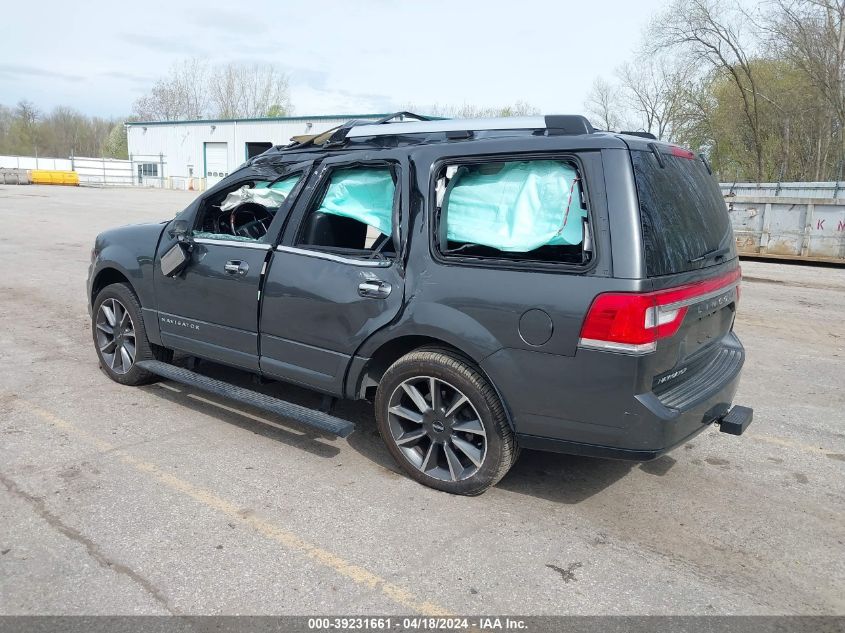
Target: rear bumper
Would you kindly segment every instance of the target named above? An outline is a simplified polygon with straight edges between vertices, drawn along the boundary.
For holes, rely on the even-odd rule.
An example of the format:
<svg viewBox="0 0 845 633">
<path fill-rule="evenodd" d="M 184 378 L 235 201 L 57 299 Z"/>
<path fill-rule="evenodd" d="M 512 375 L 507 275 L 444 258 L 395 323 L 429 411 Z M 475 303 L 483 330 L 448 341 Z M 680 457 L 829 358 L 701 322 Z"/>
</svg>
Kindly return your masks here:
<svg viewBox="0 0 845 633">
<path fill-rule="evenodd" d="M 506 401 L 520 445 L 526 448 L 574 454 L 645 461 L 659 456 L 682 444 L 728 415 L 738 384 L 745 354 L 739 341 L 731 331 L 721 342 L 719 353 L 708 367 L 676 389 L 657 394 L 647 388 L 640 393 L 637 382 L 639 358 L 580 350 L 574 358 L 510 350 L 504 350 L 486 359 L 482 366 L 497 386 Z M 750 410 L 736 407 L 738 414 L 729 417 L 723 428 L 743 431 L 750 421 Z M 525 371 L 513 372 L 514 365 Z M 532 358 L 521 356 L 532 353 Z"/>
<path fill-rule="evenodd" d="M 601 458 L 640 461 L 649 461 L 657 458 L 691 439 L 707 428 L 710 424 L 700 424 L 687 436 L 682 438 L 674 444 L 657 449 L 641 450 L 635 450 L 581 443 L 545 437 L 517 434 L 517 441 L 521 447 L 529 449 Z M 722 417 L 711 422 L 719 424 L 720 431 L 735 435 L 741 435 L 752 421 L 753 417 L 753 412 L 751 408 L 738 406 L 733 408 Z"/>
</svg>

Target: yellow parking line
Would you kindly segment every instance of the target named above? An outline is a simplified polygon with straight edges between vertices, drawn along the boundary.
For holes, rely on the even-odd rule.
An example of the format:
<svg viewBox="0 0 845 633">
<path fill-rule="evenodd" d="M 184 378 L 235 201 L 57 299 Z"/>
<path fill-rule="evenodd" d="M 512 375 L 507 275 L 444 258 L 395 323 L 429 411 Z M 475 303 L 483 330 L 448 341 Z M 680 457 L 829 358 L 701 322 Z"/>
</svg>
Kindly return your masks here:
<svg viewBox="0 0 845 633">
<path fill-rule="evenodd" d="M 200 503 L 224 514 L 230 518 L 248 525 L 264 536 L 287 548 L 298 552 L 360 585 L 376 590 L 403 607 L 420 614 L 431 616 L 451 616 L 451 612 L 436 604 L 420 599 L 409 591 L 392 583 L 362 567 L 352 563 L 329 551 L 307 541 L 290 531 L 268 520 L 252 515 L 244 515 L 240 507 L 202 488 L 198 487 L 163 470 L 154 464 L 130 455 L 113 444 L 93 435 L 34 403 L 21 398 L 14 399 L 46 422 L 82 438 L 101 451 L 108 451 L 136 470 L 148 475 L 171 490 L 180 492 Z"/>
</svg>

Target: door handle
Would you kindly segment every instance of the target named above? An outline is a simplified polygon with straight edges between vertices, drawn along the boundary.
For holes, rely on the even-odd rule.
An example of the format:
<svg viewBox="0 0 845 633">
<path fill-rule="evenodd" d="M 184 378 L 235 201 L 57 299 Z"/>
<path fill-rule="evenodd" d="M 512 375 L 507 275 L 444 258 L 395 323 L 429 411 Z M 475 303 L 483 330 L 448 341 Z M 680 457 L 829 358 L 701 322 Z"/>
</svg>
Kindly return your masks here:
<svg viewBox="0 0 845 633">
<path fill-rule="evenodd" d="M 379 280 L 370 280 L 359 283 L 358 290 L 360 296 L 370 298 L 386 298 L 390 295 L 392 288 L 389 283 Z"/>
<path fill-rule="evenodd" d="M 238 260 L 229 260 L 224 267 L 225 272 L 229 274 L 243 276 L 248 272 L 249 268 L 248 264 L 246 262 Z"/>
</svg>

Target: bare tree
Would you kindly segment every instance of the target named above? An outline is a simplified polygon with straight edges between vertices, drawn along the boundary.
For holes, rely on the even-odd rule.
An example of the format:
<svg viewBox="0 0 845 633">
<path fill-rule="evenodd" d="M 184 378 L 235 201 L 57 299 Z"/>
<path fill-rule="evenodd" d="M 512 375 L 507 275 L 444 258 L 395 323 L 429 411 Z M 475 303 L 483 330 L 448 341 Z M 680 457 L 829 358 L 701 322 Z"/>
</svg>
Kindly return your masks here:
<svg viewBox="0 0 845 633">
<path fill-rule="evenodd" d="M 619 130 L 623 123 L 622 111 L 623 107 L 620 97 L 619 88 L 598 77 L 593 84 L 584 105 L 585 109 L 602 130 Z"/>
<path fill-rule="evenodd" d="M 232 63 L 211 69 L 203 60 L 189 59 L 173 66 L 167 76 L 156 81 L 149 93 L 137 100 L 133 108 L 134 115 L 141 120 L 193 120 L 210 117 L 231 118 L 282 116 L 291 111 L 288 76 L 272 65 L 243 65 Z"/>
<path fill-rule="evenodd" d="M 627 63 L 619 68 L 618 73 L 623 93 L 630 109 L 640 120 L 645 131 L 655 134 L 660 139 L 673 140 L 675 131 L 685 110 L 685 100 L 692 74 L 690 64 L 680 60 L 675 60 L 647 55 L 641 55 L 632 63 Z"/>
<path fill-rule="evenodd" d="M 216 116 L 223 118 L 235 118 L 272 116 L 283 116 L 291 111 L 288 77 L 272 65 L 257 65 L 245 66 L 234 64 L 228 64 L 213 71 L 210 83 L 210 94 L 211 102 L 216 110 Z"/>
<path fill-rule="evenodd" d="M 669 9 L 654 21 L 650 30 L 650 40 L 656 44 L 654 52 L 660 49 L 671 49 L 688 53 L 692 60 L 705 64 L 731 77 L 742 104 L 743 115 L 749 126 L 752 147 L 755 157 L 756 177 L 758 181 L 762 179 L 763 169 L 763 145 L 761 133 L 760 99 L 748 43 L 755 41 L 746 35 L 741 25 L 751 24 L 737 5 L 728 6 L 721 0 L 674 0 Z"/>
<path fill-rule="evenodd" d="M 133 106 L 134 115 L 142 120 L 177 120 L 181 119 L 192 120 L 202 118 L 208 114 L 209 99 L 208 94 L 208 70 L 205 62 L 197 58 L 183 61 L 172 66 L 167 76 L 156 81 L 149 93 L 138 99 Z"/>
<path fill-rule="evenodd" d="M 773 9 L 764 19 L 764 27 L 769 35 L 769 43 L 772 49 L 801 69 L 827 102 L 836 133 L 839 137 L 840 151 L 845 157 L 845 0 L 775 0 Z M 819 136 L 816 154 L 816 179 L 821 176 L 823 158 L 822 145 L 825 141 Z"/>
<path fill-rule="evenodd" d="M 32 102 L 22 100 L 16 106 L 13 111 L 9 132 L 9 143 L 13 153 L 20 154 L 38 155 L 41 138 L 39 123 L 43 115 Z"/>
</svg>

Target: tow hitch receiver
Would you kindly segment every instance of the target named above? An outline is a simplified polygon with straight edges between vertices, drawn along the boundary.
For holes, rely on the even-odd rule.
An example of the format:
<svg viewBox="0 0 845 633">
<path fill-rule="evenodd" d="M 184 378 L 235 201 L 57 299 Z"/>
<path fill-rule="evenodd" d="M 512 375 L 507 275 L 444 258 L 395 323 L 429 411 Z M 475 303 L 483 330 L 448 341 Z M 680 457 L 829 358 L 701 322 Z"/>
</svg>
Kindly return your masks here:
<svg viewBox="0 0 845 633">
<path fill-rule="evenodd" d="M 753 409 L 748 407 L 740 406 L 735 406 L 716 422 L 720 425 L 720 431 L 737 436 L 742 435 L 753 419 Z"/>
</svg>

